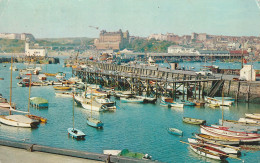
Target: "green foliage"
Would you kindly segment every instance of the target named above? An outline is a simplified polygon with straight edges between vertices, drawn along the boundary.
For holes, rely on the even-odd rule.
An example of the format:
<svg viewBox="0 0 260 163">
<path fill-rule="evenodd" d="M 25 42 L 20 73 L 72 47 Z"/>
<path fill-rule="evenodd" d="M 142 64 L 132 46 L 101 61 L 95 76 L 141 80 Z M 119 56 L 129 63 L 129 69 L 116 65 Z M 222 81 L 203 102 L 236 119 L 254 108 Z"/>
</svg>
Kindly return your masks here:
<svg viewBox="0 0 260 163">
<path fill-rule="evenodd" d="M 4 53 L 2 52 L 9 53 L 20 53 L 24 52 L 24 45 L 25 45 L 23 40 L 9 39 L 0 39 L 0 53 Z"/>
<path fill-rule="evenodd" d="M 148 40 L 144 39 L 137 39 L 130 43 L 129 46 L 126 48 L 134 50 L 136 52 L 151 52 L 166 53 L 169 46 L 174 45 L 175 45 L 175 43 L 167 41 L 161 41 L 153 39 Z"/>
</svg>

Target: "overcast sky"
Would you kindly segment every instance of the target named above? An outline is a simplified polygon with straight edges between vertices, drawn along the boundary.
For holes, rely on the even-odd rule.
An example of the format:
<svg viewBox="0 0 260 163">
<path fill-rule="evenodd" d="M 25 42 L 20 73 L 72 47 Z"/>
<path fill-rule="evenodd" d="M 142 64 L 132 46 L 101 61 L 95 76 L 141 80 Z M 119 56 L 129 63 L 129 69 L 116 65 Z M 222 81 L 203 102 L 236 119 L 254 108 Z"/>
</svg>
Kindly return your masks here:
<svg viewBox="0 0 260 163">
<path fill-rule="evenodd" d="M 99 31 L 103 29 L 108 31 L 129 30 L 130 35 L 139 36 L 147 36 L 153 33 L 174 33 L 179 35 L 190 34 L 193 32 L 220 35 L 249 36 L 260 36 L 260 10 L 257 5 L 255 0 L 0 0 L 0 33 L 31 33 L 37 38 L 79 37 L 98 37 Z M 90 26 L 100 27 L 98 29 L 88 27 Z"/>
</svg>

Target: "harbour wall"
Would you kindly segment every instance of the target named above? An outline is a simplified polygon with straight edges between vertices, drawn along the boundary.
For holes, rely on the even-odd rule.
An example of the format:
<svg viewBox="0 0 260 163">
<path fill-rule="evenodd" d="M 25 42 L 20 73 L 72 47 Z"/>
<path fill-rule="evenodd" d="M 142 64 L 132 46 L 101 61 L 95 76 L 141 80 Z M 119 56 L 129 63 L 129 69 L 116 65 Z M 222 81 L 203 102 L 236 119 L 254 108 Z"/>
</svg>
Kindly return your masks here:
<svg viewBox="0 0 260 163">
<path fill-rule="evenodd" d="M 49 64 L 55 64 L 60 63 L 59 58 L 50 57 L 44 58 L 39 57 L 37 58 L 36 59 L 36 63 Z M 20 63 L 28 62 L 29 58 L 28 60 L 28 57 L 14 57 L 13 60 L 13 62 Z M 11 58 L 9 57 L 1 57 L 0 59 L 0 63 L 9 63 L 11 62 Z"/>
<path fill-rule="evenodd" d="M 81 151 L 66 149 L 57 148 L 46 146 L 41 145 L 33 144 L 22 142 L 12 141 L 8 140 L 0 139 L 0 145 L 5 146 L 7 146 L 17 148 L 24 149 L 30 152 L 36 151 L 41 152 L 56 154 L 61 155 L 69 156 L 74 157 L 87 159 L 92 160 L 101 161 L 109 163 L 128 163 L 136 162 L 144 163 L 153 162 L 155 161 L 147 160 L 143 160 L 125 157 L 123 157 L 108 155 L 96 153 Z"/>
</svg>

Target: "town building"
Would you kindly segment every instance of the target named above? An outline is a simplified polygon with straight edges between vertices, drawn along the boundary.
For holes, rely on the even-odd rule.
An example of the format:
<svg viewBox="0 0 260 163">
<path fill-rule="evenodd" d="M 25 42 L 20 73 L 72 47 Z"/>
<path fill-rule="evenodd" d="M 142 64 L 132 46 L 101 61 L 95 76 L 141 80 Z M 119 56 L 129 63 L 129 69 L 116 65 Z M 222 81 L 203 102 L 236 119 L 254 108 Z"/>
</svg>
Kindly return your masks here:
<svg viewBox="0 0 260 163">
<path fill-rule="evenodd" d="M 99 39 L 95 39 L 94 42 L 95 47 L 96 45 L 96 49 L 103 50 L 111 49 L 114 50 L 118 50 L 126 48 L 126 47 L 129 43 L 129 33 L 128 31 L 124 32 L 123 33 L 121 29 L 119 31 L 115 32 L 106 32 L 105 30 L 101 30 Z"/>
<path fill-rule="evenodd" d="M 252 81 L 256 81 L 256 72 L 253 68 L 253 65 L 244 65 L 244 66 L 240 71 L 240 78 L 241 80 Z"/>
</svg>

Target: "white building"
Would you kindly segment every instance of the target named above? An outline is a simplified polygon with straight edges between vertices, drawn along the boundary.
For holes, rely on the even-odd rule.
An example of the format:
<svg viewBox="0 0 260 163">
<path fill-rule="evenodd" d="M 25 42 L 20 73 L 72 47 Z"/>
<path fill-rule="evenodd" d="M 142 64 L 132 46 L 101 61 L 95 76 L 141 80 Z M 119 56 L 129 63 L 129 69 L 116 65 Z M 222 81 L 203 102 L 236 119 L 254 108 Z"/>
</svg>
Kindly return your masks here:
<svg viewBox="0 0 260 163">
<path fill-rule="evenodd" d="M 198 54 L 198 51 L 192 48 L 185 48 L 181 46 L 175 45 L 168 47 L 168 53 L 174 53 L 189 54 L 191 53 Z"/>
<path fill-rule="evenodd" d="M 39 56 L 43 57 L 47 56 L 47 52 L 46 49 L 30 49 L 29 47 L 29 43 L 27 42 L 25 42 L 25 55 L 28 56 Z"/>
<path fill-rule="evenodd" d="M 252 81 L 256 81 L 256 73 L 254 69 L 253 70 L 253 65 L 244 65 L 244 66 L 240 71 L 240 78 L 241 80 Z"/>
</svg>

